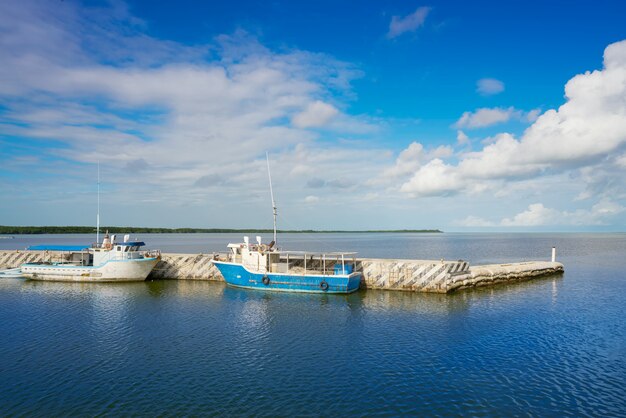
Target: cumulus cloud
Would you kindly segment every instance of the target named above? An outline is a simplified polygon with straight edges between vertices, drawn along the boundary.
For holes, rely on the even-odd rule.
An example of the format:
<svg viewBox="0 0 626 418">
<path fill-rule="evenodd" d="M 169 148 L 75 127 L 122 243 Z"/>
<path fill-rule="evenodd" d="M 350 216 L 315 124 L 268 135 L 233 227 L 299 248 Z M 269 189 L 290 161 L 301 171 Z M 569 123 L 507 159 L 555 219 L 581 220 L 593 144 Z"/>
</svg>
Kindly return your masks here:
<svg viewBox="0 0 626 418">
<path fill-rule="evenodd" d="M 477 81 L 477 87 L 476 91 L 480 94 L 486 96 L 498 94 L 504 91 L 505 87 L 503 82 L 499 80 L 491 78 L 484 78 Z"/>
<path fill-rule="evenodd" d="M 541 114 L 519 139 L 508 133 L 497 134 L 482 150 L 461 155 L 457 163 L 445 163 L 440 160 L 434 160 L 417 169 L 411 179 L 402 185 L 401 190 L 413 196 L 449 195 L 471 190 L 470 186 L 488 188 L 489 184 L 499 180 L 513 181 L 552 173 L 571 172 L 587 167 L 596 167 L 603 164 L 613 155 L 621 155 L 626 147 L 626 40 L 607 46 L 604 56 L 604 69 L 577 75 L 565 85 L 566 101 L 559 109 L 551 109 Z M 512 108 L 504 109 L 495 108 L 465 113 L 456 127 L 477 127 L 507 120 L 518 112 Z M 621 160 L 617 159 L 612 165 L 616 168 Z"/>
<path fill-rule="evenodd" d="M 422 196 L 434 196 L 456 194 L 467 182 L 459 176 L 452 166 L 446 164 L 440 159 L 434 159 L 418 170 L 409 181 L 405 183 L 401 186 L 400 191 L 412 194 L 416 192 Z"/>
<path fill-rule="evenodd" d="M 382 176 L 385 178 L 395 178 L 412 173 L 419 168 L 424 159 L 426 154 L 423 145 L 413 141 L 406 149 L 401 152 L 396 160 L 396 164 L 384 172 Z"/>
<path fill-rule="evenodd" d="M 334 106 L 320 101 L 315 101 L 307 106 L 305 110 L 293 116 L 292 121 L 293 125 L 299 128 L 309 128 L 322 127 L 328 124 L 339 112 Z"/>
<path fill-rule="evenodd" d="M 295 229 L 308 224 L 313 217 L 295 221 L 307 195 L 318 195 L 303 187 L 309 179 L 319 178 L 331 193 L 336 189 L 350 192 L 336 194 L 334 201 L 353 199 L 369 190 L 357 187 L 375 171 L 381 171 L 388 159 L 389 151 L 372 147 L 371 142 L 350 139 L 371 134 L 380 122 L 364 115 L 353 116 L 342 111 L 355 96 L 350 83 L 362 74 L 357 67 L 324 54 L 290 48 L 273 50 L 243 30 L 217 36 L 206 44 L 190 46 L 148 36 L 144 25 L 123 9 L 115 10 L 108 3 L 95 7 L 74 2 L 25 1 L 0 3 L 0 123 L 4 136 L 0 137 L 0 147 L 5 158 L 0 173 L 21 179 L 10 184 L 0 182 L 0 193 L 14 196 L 10 205 L 0 205 L 0 218 L 15 224 L 32 223 L 32 212 L 46 207 L 47 222 L 88 224 L 91 220 L 84 207 L 92 191 L 95 199 L 96 161 L 101 162 L 104 222 L 153 226 L 177 226 L 234 225 L 255 227 L 271 225 L 271 213 L 255 209 L 269 206 L 265 150 L 270 152 L 274 190 L 281 215 L 289 219 L 289 205 L 293 205 Z M 105 205 L 128 208 L 107 211 Z"/>
<path fill-rule="evenodd" d="M 541 113 L 541 110 L 539 109 L 534 109 L 526 113 L 525 117 L 527 121 L 531 123 L 537 120 Z"/>
<path fill-rule="evenodd" d="M 319 97 L 350 97 L 350 81 L 360 73 L 351 65 L 322 54 L 293 49 L 286 52 L 273 52 L 244 31 L 218 36 L 212 43 L 190 47 L 170 41 L 152 38 L 144 33 L 145 26 L 125 9 L 88 8 L 69 2 L 51 3 L 25 0 L 19 3 L 0 2 L 0 63 L 0 108 L 0 120 L 5 134 L 37 141 L 36 149 L 51 158 L 63 158 L 79 173 L 82 164 L 101 161 L 103 169 L 111 168 L 108 183 L 122 185 L 129 194 L 140 197 L 158 189 L 167 202 L 196 202 L 202 190 L 217 184 L 224 187 L 264 181 L 262 156 L 266 150 L 291 150 L 306 143 L 310 154 L 324 154 L 315 146 L 317 136 L 307 128 L 324 128 L 333 132 L 371 130 L 370 122 L 343 113 Z M 347 153 L 336 152 L 334 158 L 322 159 L 311 166 L 296 158 L 285 162 L 294 170 L 324 170 L 337 187 L 358 182 L 346 179 L 346 172 L 360 173 L 360 163 Z M 114 168 L 139 167 L 143 175 L 128 178 Z M 357 145 L 349 150 L 358 155 L 361 151 Z M 361 155 L 375 162 L 375 157 Z"/>
<path fill-rule="evenodd" d="M 546 207 L 541 203 L 534 203 L 529 205 L 527 209 L 511 217 L 504 218 L 497 222 L 492 221 L 471 215 L 462 220 L 456 222 L 457 225 L 467 227 L 527 227 L 550 226 L 578 226 L 605 225 L 610 222 L 612 218 L 626 210 L 622 205 L 610 200 L 602 200 L 588 209 L 578 209 L 574 211 L 563 211 L 552 208 Z"/>
<path fill-rule="evenodd" d="M 430 7 L 420 7 L 414 12 L 405 16 L 393 16 L 389 26 L 389 30 L 386 37 L 389 39 L 395 38 L 407 32 L 415 32 L 418 28 L 422 27 L 431 9 Z"/>
<path fill-rule="evenodd" d="M 473 112 L 464 112 L 460 119 L 455 123 L 454 127 L 459 128 L 465 128 L 472 129 L 486 127 L 501 123 L 508 122 L 511 118 L 520 116 L 521 112 L 511 107 L 507 108 L 480 108 Z"/>
<path fill-rule="evenodd" d="M 549 225 L 553 225 L 559 222 L 561 213 L 557 210 L 544 207 L 542 203 L 530 204 L 527 210 L 517 214 L 512 218 L 506 218 L 501 221 L 502 226 L 528 226 Z"/>
<path fill-rule="evenodd" d="M 461 130 L 457 130 L 457 143 L 460 145 L 465 145 L 470 143 L 470 140 L 468 136 Z"/>
<path fill-rule="evenodd" d="M 464 112 L 460 119 L 452 126 L 456 128 L 464 128 L 471 129 L 482 128 L 498 124 L 507 122 L 511 120 L 516 120 L 524 122 L 534 122 L 538 117 L 540 113 L 540 109 L 534 109 L 528 112 L 521 111 L 512 107 L 507 108 L 480 108 L 472 112 Z"/>
<path fill-rule="evenodd" d="M 396 160 L 394 165 L 384 170 L 380 177 L 369 182 L 372 184 L 389 183 L 406 177 L 412 174 L 422 166 L 424 162 L 434 158 L 445 158 L 451 156 L 453 152 L 452 148 L 448 146 L 440 146 L 434 149 L 426 150 L 421 143 L 416 142 L 412 142 L 405 150 L 401 151 Z"/>
</svg>

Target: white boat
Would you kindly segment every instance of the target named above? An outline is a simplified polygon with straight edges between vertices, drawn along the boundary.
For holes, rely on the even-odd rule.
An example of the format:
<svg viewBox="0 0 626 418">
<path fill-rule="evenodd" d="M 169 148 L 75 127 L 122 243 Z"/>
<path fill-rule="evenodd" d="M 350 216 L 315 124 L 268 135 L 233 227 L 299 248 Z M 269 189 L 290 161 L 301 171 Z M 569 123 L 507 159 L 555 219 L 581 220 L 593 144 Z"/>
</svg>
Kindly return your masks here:
<svg viewBox="0 0 626 418">
<path fill-rule="evenodd" d="M 144 281 L 161 258 L 159 251 L 142 251 L 141 247 L 146 243 L 139 241 L 130 241 L 127 234 L 123 242 L 115 242 L 115 234 L 110 237 L 106 234 L 102 243 L 91 246 L 64 246 L 52 245 L 32 246 L 27 249 L 42 251 L 50 257 L 46 261 L 35 263 L 26 263 L 21 266 L 21 272 L 24 277 L 37 280 L 94 282 L 117 282 Z"/>
<path fill-rule="evenodd" d="M 0 270 L 0 278 L 20 278 L 24 277 L 21 271 L 21 268 L 17 267 L 19 268 L 12 268 L 8 269 Z"/>
</svg>

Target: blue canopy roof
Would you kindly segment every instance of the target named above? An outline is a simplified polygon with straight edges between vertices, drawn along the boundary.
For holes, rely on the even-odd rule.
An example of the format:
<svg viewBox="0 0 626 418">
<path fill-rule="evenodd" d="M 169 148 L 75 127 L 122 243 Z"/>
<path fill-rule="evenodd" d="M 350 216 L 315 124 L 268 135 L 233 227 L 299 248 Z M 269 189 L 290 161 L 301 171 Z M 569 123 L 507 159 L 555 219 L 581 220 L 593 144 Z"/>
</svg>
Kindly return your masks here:
<svg viewBox="0 0 626 418">
<path fill-rule="evenodd" d="M 127 242 L 120 242 L 122 243 L 115 242 L 114 245 L 118 245 L 133 246 L 144 246 L 146 245 L 145 242 L 135 241 L 129 241 Z"/>
<path fill-rule="evenodd" d="M 28 247 L 28 250 L 32 250 L 45 251 L 43 250 L 52 251 L 80 251 L 86 249 L 90 247 L 89 245 L 37 245 Z"/>
</svg>

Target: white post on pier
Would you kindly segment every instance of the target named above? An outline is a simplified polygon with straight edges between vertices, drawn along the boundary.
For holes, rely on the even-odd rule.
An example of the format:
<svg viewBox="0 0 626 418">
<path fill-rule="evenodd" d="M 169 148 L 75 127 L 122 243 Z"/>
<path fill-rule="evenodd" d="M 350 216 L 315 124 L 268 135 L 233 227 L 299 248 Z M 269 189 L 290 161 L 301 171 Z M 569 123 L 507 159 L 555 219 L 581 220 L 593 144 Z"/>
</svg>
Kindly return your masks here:
<svg viewBox="0 0 626 418">
<path fill-rule="evenodd" d="M 556 261 L 556 247 L 552 247 L 551 261 L 554 262 Z"/>
</svg>

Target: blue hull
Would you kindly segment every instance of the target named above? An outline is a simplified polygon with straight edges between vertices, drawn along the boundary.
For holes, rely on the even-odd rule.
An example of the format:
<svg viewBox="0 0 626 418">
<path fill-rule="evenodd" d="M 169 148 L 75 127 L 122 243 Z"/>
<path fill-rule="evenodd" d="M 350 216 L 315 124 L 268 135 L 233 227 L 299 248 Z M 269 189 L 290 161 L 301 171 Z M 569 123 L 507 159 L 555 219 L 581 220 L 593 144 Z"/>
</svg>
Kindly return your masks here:
<svg viewBox="0 0 626 418">
<path fill-rule="evenodd" d="M 312 293 L 328 293 L 341 294 L 352 293 L 359 289 L 362 276 L 361 273 L 354 273 L 347 275 L 296 275 L 277 273 L 256 273 L 248 270 L 239 264 L 230 263 L 218 261 L 213 261 L 214 265 L 218 268 L 226 283 L 232 286 L 253 289 L 276 291 L 303 292 Z"/>
</svg>

